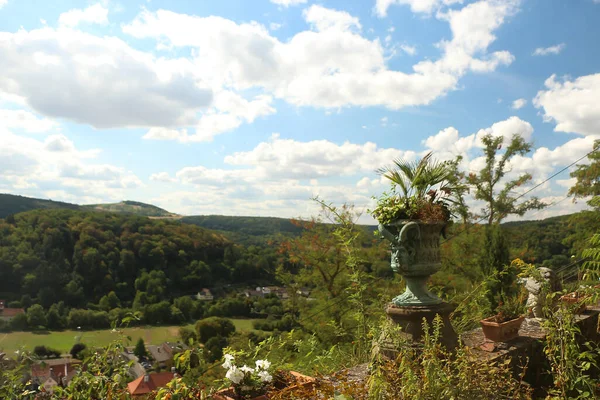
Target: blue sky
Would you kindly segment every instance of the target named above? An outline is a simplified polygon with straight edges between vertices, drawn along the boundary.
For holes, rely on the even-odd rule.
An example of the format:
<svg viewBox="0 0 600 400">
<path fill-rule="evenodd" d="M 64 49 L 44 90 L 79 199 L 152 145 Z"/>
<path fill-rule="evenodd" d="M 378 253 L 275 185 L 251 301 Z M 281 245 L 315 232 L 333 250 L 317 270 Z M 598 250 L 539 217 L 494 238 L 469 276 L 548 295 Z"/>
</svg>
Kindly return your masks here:
<svg viewBox="0 0 600 400">
<path fill-rule="evenodd" d="M 599 0 L 344 0 L 100 1 L 0 1 L 0 192 L 80 203 L 114 202 L 127 199 L 152 203 L 181 214 L 308 216 L 317 210 L 310 197 L 317 195 L 335 203 L 349 202 L 364 210 L 388 186 L 373 171 L 397 157 L 414 158 L 432 150 L 440 160 L 464 155 L 463 168 L 474 172 L 482 166 L 480 138 L 485 133 L 509 137 L 517 132 L 534 143 L 534 151 L 511 164 L 512 174 L 532 172 L 535 184 L 590 151 L 600 132 L 600 25 Z M 562 199 L 572 183 L 566 172 L 532 192 L 551 204 Z M 581 210 L 584 205 L 564 201 L 541 212 L 532 212 L 524 218 L 538 218 Z"/>
</svg>

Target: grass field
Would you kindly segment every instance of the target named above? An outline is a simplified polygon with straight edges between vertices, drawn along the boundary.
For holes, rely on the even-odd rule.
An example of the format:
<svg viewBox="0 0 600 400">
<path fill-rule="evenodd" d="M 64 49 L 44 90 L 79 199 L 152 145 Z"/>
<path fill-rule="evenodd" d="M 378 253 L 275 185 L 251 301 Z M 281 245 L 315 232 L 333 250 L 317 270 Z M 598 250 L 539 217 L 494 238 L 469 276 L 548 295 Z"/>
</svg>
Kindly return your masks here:
<svg viewBox="0 0 600 400">
<path fill-rule="evenodd" d="M 83 331 L 82 332 L 66 330 L 42 334 L 38 334 L 30 332 L 14 332 L 6 334 L 0 333 L 0 349 L 9 354 L 11 354 L 20 349 L 31 350 L 38 345 L 44 345 L 67 353 L 81 334 L 81 342 L 93 347 L 104 346 L 115 340 L 119 339 L 119 335 L 109 330 Z M 123 330 L 125 335 L 131 337 L 132 345 L 141 337 L 148 344 L 159 344 L 165 341 L 177 341 L 178 337 L 179 326 L 163 326 L 159 327 L 143 327 L 127 328 Z M 252 330 L 252 319 L 233 319 L 237 331 L 248 331 Z"/>
</svg>

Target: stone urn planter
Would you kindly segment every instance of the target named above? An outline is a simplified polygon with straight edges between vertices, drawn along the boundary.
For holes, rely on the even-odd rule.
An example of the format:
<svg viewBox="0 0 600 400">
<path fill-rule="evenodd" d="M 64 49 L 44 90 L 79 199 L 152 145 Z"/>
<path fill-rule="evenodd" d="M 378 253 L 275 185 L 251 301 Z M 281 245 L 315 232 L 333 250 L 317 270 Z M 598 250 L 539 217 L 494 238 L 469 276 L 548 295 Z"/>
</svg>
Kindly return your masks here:
<svg viewBox="0 0 600 400">
<path fill-rule="evenodd" d="M 497 342 L 507 342 L 518 337 L 519 335 L 519 330 L 525 318 L 524 316 L 503 322 L 497 322 L 497 316 L 493 316 L 480 321 L 485 338 L 490 341 Z"/>
<path fill-rule="evenodd" d="M 280 378 L 275 377 L 269 392 L 252 397 L 241 397 L 236 394 L 233 387 L 223 389 L 215 393 L 212 398 L 216 400 L 269 400 L 274 394 L 280 395 L 286 392 L 312 388 L 315 384 L 315 378 L 293 371 L 289 371 L 285 380 Z"/>
<path fill-rule="evenodd" d="M 418 220 L 399 220 L 385 225 L 379 224 L 379 231 L 391 244 L 391 269 L 402 276 L 406 284 L 405 292 L 394 298 L 391 303 L 397 307 L 408 306 L 429 306 L 441 304 L 442 300 L 427 289 L 427 281 L 429 277 L 440 269 L 441 265 L 439 244 L 442 230 L 446 224 L 442 222 L 430 223 Z"/>
</svg>

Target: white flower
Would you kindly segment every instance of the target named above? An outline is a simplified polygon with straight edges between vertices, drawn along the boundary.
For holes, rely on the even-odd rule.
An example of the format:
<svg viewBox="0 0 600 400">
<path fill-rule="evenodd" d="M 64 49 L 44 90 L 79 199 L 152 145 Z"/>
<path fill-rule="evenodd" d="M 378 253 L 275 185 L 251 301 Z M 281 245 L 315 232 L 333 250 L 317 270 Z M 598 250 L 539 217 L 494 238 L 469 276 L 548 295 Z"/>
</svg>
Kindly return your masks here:
<svg viewBox="0 0 600 400">
<path fill-rule="evenodd" d="M 261 369 L 265 370 L 269 368 L 271 364 L 268 360 L 258 360 L 257 359 L 256 364 L 257 369 Z"/>
<path fill-rule="evenodd" d="M 233 366 L 234 360 L 234 356 L 230 354 L 225 354 L 224 357 L 225 360 L 223 364 L 222 365 L 223 368 L 227 369 Z"/>
<path fill-rule="evenodd" d="M 238 384 L 242 381 L 244 377 L 244 373 L 239 369 L 235 366 L 231 366 L 227 372 L 226 374 L 226 378 L 233 382 L 234 384 Z"/>
<path fill-rule="evenodd" d="M 272 380 L 272 376 L 266 371 L 260 371 L 258 374 L 258 375 L 262 382 L 271 382 Z"/>
<path fill-rule="evenodd" d="M 246 365 L 245 365 L 239 369 L 241 370 L 241 371 L 245 373 L 253 373 L 254 371 L 254 369 L 250 367 L 249 367 Z"/>
</svg>

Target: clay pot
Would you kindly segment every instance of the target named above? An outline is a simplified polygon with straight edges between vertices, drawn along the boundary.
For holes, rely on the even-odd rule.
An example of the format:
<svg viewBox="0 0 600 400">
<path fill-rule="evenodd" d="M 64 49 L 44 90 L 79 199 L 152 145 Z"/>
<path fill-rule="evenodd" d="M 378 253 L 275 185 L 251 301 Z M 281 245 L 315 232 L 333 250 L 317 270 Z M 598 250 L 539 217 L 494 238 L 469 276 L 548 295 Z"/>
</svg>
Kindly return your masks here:
<svg viewBox="0 0 600 400">
<path fill-rule="evenodd" d="M 563 302 L 573 306 L 576 314 L 581 314 L 586 308 L 585 302 L 586 298 L 580 295 L 576 292 L 572 292 L 564 295 L 559 298 Z"/>
<path fill-rule="evenodd" d="M 521 325 L 525 318 L 524 316 L 515 319 L 500 323 L 493 321 L 497 317 L 493 316 L 480 321 L 485 338 L 491 341 L 498 342 L 507 342 L 519 336 L 518 333 Z"/>
<path fill-rule="evenodd" d="M 248 400 L 267 400 L 271 397 L 270 395 L 287 391 L 295 390 L 301 388 L 309 388 L 313 386 L 316 379 L 294 371 L 289 371 L 290 374 L 295 378 L 294 382 L 289 382 L 289 386 L 281 387 L 276 383 L 275 386 L 279 388 L 275 392 L 273 392 L 257 396 Z M 214 394 L 212 398 L 215 400 L 238 400 L 234 392 L 233 388 L 227 388 L 219 391 Z"/>
</svg>

